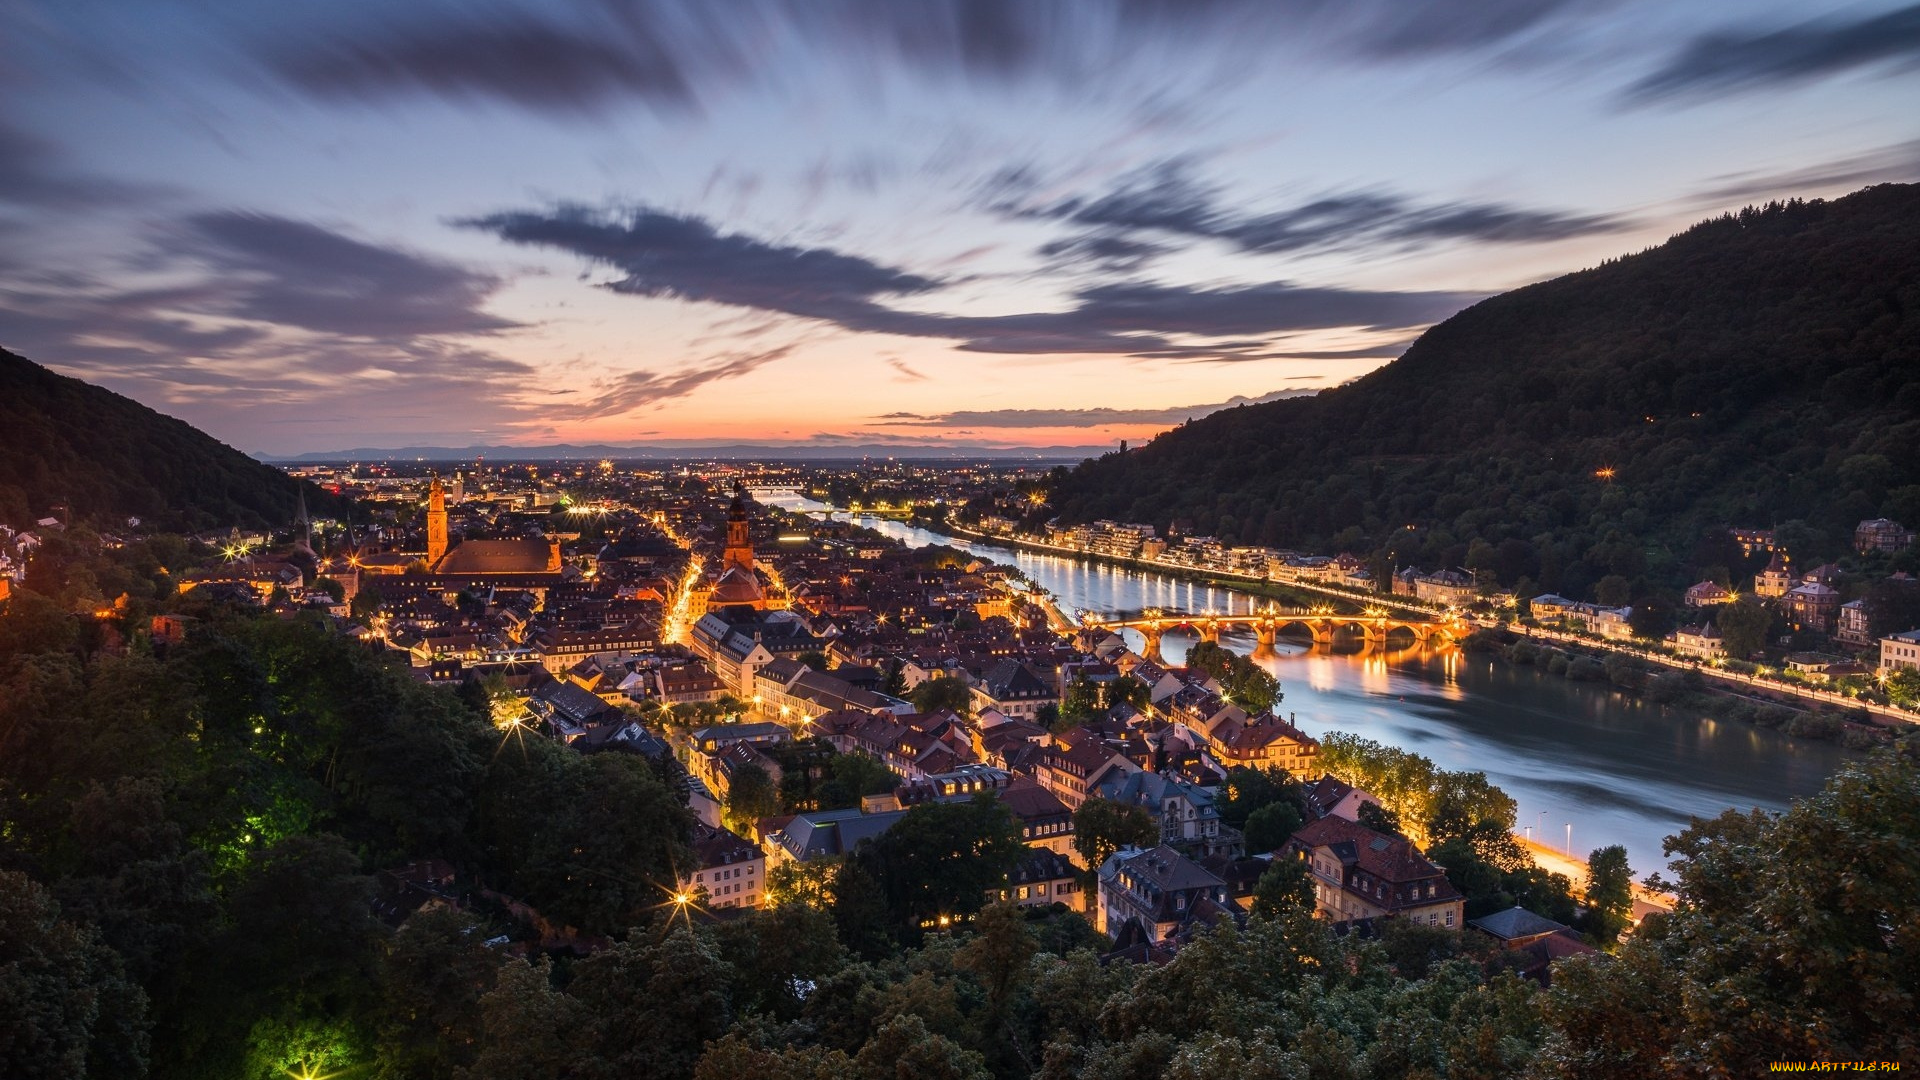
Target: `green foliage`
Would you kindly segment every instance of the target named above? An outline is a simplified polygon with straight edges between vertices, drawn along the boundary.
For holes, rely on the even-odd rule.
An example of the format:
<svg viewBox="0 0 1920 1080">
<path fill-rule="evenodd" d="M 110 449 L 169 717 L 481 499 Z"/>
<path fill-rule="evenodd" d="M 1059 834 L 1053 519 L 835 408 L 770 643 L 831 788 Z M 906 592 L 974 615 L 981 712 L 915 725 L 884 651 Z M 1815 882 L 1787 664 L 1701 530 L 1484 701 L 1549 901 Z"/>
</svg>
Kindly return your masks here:
<svg viewBox="0 0 1920 1080">
<path fill-rule="evenodd" d="M 1254 812 L 1275 802 L 1290 803 L 1303 821 L 1306 807 L 1304 792 L 1299 783 L 1284 768 L 1277 766 L 1254 768 L 1235 766 L 1228 770 L 1227 781 L 1220 789 L 1225 797 L 1216 803 L 1223 823 L 1236 828 L 1245 828 L 1248 820 Z"/>
<path fill-rule="evenodd" d="M 1201 641 L 1190 647 L 1186 657 L 1186 665 L 1204 672 L 1219 682 L 1228 699 L 1250 713 L 1255 713 L 1270 709 L 1282 699 L 1277 679 L 1269 672 L 1246 657 L 1231 652 L 1216 643 Z"/>
<path fill-rule="evenodd" d="M 817 789 L 817 802 L 821 810 L 857 807 L 865 796 L 886 794 L 899 786 L 900 778 L 881 761 L 864 753 L 836 754 L 831 760 L 828 777 Z"/>
<path fill-rule="evenodd" d="M 1250 814 L 1245 823 L 1244 832 L 1246 848 L 1249 852 L 1269 852 L 1278 849 L 1304 824 L 1299 809 L 1288 801 L 1280 800 L 1269 803 Z"/>
<path fill-rule="evenodd" d="M 940 676 L 922 682 L 911 691 L 910 698 L 917 710 L 922 713 L 950 711 L 963 716 L 970 714 L 971 692 L 965 679 L 955 676 Z"/>
<path fill-rule="evenodd" d="M 1649 919 L 1610 961 L 1570 961 L 1557 969 L 1546 1015 L 1557 1031 L 1544 1062 L 1549 1076 L 1602 1076 L 1646 1066 L 1641 1074 L 1758 1075 L 1774 1060 L 1914 1060 L 1920 1052 L 1920 936 L 1915 897 L 1920 894 L 1920 864 L 1910 856 L 1920 837 L 1920 748 L 1910 739 L 1840 772 L 1823 791 L 1780 815 L 1728 812 L 1667 840 L 1666 851 L 1679 858 L 1677 879 L 1665 883 L 1681 900 L 1673 914 Z"/>
<path fill-rule="evenodd" d="M 1363 801 L 1356 810 L 1356 818 L 1359 824 L 1382 834 L 1397 836 L 1403 835 L 1402 825 L 1398 814 L 1375 802 Z"/>
<path fill-rule="evenodd" d="M 1884 686 L 1890 700 L 1895 704 L 1908 708 L 1920 707 L 1920 669 L 1912 668 L 1901 668 L 1886 677 Z"/>
<path fill-rule="evenodd" d="M 1596 941 L 1603 945 L 1612 945 L 1630 921 L 1633 901 L 1633 879 L 1625 847 L 1614 845 L 1590 852 L 1588 877 L 1585 888 L 1585 898 L 1587 910 L 1586 931 Z"/>
<path fill-rule="evenodd" d="M 883 935 L 894 941 L 917 943 L 925 930 L 942 916 L 958 918 L 981 910 L 988 890 L 999 886 L 1026 851 L 1017 822 L 999 801 L 983 794 L 967 802 L 923 804 L 912 809 L 885 833 L 863 844 L 848 858 L 836 886 L 836 909 L 845 928 L 851 926 L 862 938 Z"/>
<path fill-rule="evenodd" d="M 60 503 L 70 506 L 72 517 L 119 525 L 129 516 L 140 516 L 147 525 L 168 524 L 190 529 L 244 525 L 286 525 L 294 518 L 298 493 L 304 489 L 308 508 L 316 514 L 332 511 L 341 504 L 332 495 L 220 443 L 188 425 L 104 389 L 54 373 L 12 353 L 0 349 L 0 520 L 25 527 Z"/>
<path fill-rule="evenodd" d="M 754 824 L 762 818 L 779 813 L 781 809 L 781 795 L 769 773 L 759 765 L 750 763 L 736 767 L 729 780 L 726 815 L 728 827 L 737 833 L 751 835 Z"/>
<path fill-rule="evenodd" d="M 1153 846 L 1161 840 L 1159 824 L 1147 808 L 1097 797 L 1089 797 L 1075 811 L 1073 817 L 1074 835 L 1072 845 L 1088 869 L 1097 871 L 1109 856 L 1119 849 L 1131 846 L 1144 848 Z"/>
<path fill-rule="evenodd" d="M 1743 595 L 1732 603 L 1720 606 L 1715 618 L 1728 656 L 1737 659 L 1745 659 L 1766 645 L 1769 629 L 1774 621 L 1774 614 L 1766 605 L 1751 595 Z"/>
<path fill-rule="evenodd" d="M 125 973 L 119 956 L 102 942 L 93 927 L 64 920 L 50 892 L 21 873 L 0 869 L 0 1075 L 25 1078 L 142 1075 L 147 1067 L 148 1039 L 147 995 Z"/>
<path fill-rule="evenodd" d="M 1275 919 L 1293 915 L 1311 915 L 1315 908 L 1314 884 L 1303 859 L 1276 856 L 1271 865 L 1260 877 L 1256 883 L 1250 909 L 1252 914 L 1262 918 Z"/>
<path fill-rule="evenodd" d="M 1143 447 L 1085 462 L 1050 493 L 1064 520 L 1184 521 L 1226 542 L 1331 551 L 1337 537 L 1391 565 L 1459 566 L 1473 550 L 1501 582 L 1586 599 L 1603 578 L 1622 577 L 1633 590 L 1684 588 L 1697 567 L 1746 565 L 1725 543 L 1728 524 L 1782 525 L 1803 520 L 1791 552 L 1805 566 L 1845 554 L 1856 522 L 1909 506 L 1899 494 L 1920 482 L 1920 364 L 1920 186 L 1882 185 L 1833 202 L 1789 203 L 1704 222 L 1657 248 L 1476 304 L 1427 331 L 1397 360 L 1349 385 L 1306 398 L 1226 410 L 1163 433 Z"/>
<path fill-rule="evenodd" d="M 1513 799 L 1487 781 L 1484 773 L 1440 770 L 1426 757 L 1347 733 L 1334 732 L 1322 739 L 1320 763 L 1328 772 L 1376 797 L 1384 809 L 1394 812 L 1413 841 L 1424 844 L 1463 835 L 1474 825 L 1489 821 L 1505 832 L 1512 829 L 1516 811 Z"/>
</svg>

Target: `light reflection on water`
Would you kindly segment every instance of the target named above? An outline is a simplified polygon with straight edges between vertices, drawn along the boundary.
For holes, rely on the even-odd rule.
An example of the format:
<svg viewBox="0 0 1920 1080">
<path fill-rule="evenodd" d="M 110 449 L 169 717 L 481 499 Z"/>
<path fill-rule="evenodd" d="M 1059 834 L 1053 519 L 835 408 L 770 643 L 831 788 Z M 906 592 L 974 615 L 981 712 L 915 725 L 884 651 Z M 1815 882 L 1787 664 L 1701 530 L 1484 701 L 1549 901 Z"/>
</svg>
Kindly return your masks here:
<svg viewBox="0 0 1920 1080">
<path fill-rule="evenodd" d="M 1684 827 L 1690 815 L 1710 817 L 1730 807 L 1782 809 L 1790 799 L 1813 793 L 1851 755 L 1831 744 L 1806 742 L 1735 722 L 1717 722 L 1614 693 L 1600 684 L 1579 683 L 1454 649 L 1318 647 L 1282 639 L 1273 656 L 1260 661 L 1280 679 L 1285 697 L 1278 709 L 1315 735 L 1344 730 L 1423 754 L 1445 769 L 1481 770 L 1518 801 L 1520 825 L 1551 846 L 1565 847 L 1567 823 L 1573 824 L 1573 850 L 1581 855 L 1604 844 L 1623 843 L 1638 874 L 1663 867 L 1660 839 Z M 1018 568 L 1051 594 L 1068 616 L 1159 608 L 1196 613 L 1245 614 L 1271 601 L 1247 594 L 1126 568 L 953 540 L 896 521 L 868 520 L 861 523 L 911 545 L 948 544 Z M 1169 631 L 1161 646 L 1168 662 L 1178 663 L 1196 635 Z M 1221 642 L 1238 653 L 1252 652 L 1252 635 L 1228 633 Z M 766 500 L 773 505 L 819 510 L 819 503 L 784 495 Z M 1140 646 L 1139 635 L 1126 632 L 1130 645 Z"/>
</svg>

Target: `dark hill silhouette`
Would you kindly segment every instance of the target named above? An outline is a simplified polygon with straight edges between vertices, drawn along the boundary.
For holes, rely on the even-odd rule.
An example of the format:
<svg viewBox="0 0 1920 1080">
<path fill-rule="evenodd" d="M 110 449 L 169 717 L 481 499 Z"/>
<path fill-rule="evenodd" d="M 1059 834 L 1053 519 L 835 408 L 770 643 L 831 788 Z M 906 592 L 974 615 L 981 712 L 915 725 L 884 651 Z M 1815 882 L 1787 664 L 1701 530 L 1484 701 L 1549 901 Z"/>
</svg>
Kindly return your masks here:
<svg viewBox="0 0 1920 1080">
<path fill-rule="evenodd" d="M 137 515 L 150 525 L 195 529 L 232 525 L 284 525 L 295 516 L 299 492 L 304 485 L 310 512 L 320 515 L 339 506 L 334 497 L 221 443 L 189 425 L 100 387 L 58 374 L 0 348 L 0 520 L 20 525 L 67 505 L 74 518 L 105 522 Z"/>
<path fill-rule="evenodd" d="M 1581 595 L 1603 576 L 1621 574 L 1641 588 L 1672 587 L 1708 568 L 1734 561 L 1723 536 L 1726 525 L 1780 526 L 1801 563 L 1843 554 L 1857 521 L 1883 515 L 1915 526 L 1920 520 L 1920 185 L 1883 185 L 1834 201 L 1778 203 L 1703 222 L 1654 249 L 1486 300 L 1429 329 L 1400 359 L 1345 387 L 1310 398 L 1241 407 L 1188 423 L 1133 451 L 1090 460 L 1059 480 L 1054 502 L 1068 521 L 1113 518 L 1184 526 L 1231 542 L 1373 553 L 1377 564 L 1468 565 L 1496 572 L 1503 582 Z"/>
</svg>

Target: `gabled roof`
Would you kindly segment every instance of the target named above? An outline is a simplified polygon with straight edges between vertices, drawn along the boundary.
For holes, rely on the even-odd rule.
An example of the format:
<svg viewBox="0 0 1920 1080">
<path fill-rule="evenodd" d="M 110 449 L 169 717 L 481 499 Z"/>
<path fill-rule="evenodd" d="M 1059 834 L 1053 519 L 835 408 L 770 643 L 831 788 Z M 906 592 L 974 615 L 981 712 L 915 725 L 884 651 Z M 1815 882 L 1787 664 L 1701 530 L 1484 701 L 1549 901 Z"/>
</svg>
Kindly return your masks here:
<svg viewBox="0 0 1920 1080">
<path fill-rule="evenodd" d="M 1515 906 L 1506 910 L 1477 919 L 1469 920 L 1468 924 L 1500 940 L 1505 941 L 1566 931 L 1570 928 L 1520 906 Z"/>
<path fill-rule="evenodd" d="M 1346 865 L 1355 867 L 1381 882 L 1393 884 L 1445 877 L 1442 870 L 1423 856 L 1409 840 L 1386 835 L 1344 818 L 1328 816 L 1308 824 L 1293 834 L 1290 843 L 1309 849 L 1328 847 Z"/>
<path fill-rule="evenodd" d="M 1163 844 L 1147 850 L 1132 849 L 1114 853 L 1102 869 L 1102 877 L 1123 873 L 1135 879 L 1149 883 L 1164 894 L 1196 889 L 1224 887 L 1225 881 L 1169 846 Z"/>
</svg>

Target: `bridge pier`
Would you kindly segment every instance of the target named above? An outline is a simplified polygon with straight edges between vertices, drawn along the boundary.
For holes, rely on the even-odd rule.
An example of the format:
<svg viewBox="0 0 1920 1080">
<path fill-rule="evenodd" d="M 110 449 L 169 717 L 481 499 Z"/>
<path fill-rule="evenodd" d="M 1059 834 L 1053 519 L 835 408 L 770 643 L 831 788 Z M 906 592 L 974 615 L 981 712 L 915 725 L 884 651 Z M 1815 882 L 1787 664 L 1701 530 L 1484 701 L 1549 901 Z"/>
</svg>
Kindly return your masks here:
<svg viewBox="0 0 1920 1080">
<path fill-rule="evenodd" d="M 1157 623 L 1149 623 L 1138 627 L 1145 640 L 1142 657 L 1155 664 L 1164 664 L 1165 660 L 1161 650 L 1161 643 L 1165 628 Z"/>
<path fill-rule="evenodd" d="M 1370 620 L 1362 623 L 1362 634 L 1365 641 L 1371 644 L 1384 644 L 1387 636 L 1387 629 L 1383 621 L 1377 620 Z"/>
<path fill-rule="evenodd" d="M 1260 620 L 1254 624 L 1256 640 L 1256 646 L 1251 655 L 1255 660 L 1276 656 L 1277 624 L 1272 618 Z"/>
<path fill-rule="evenodd" d="M 1217 645 L 1220 637 L 1220 625 L 1218 621 L 1213 619 L 1207 619 L 1196 624 L 1196 628 L 1199 634 L 1201 641 Z"/>
<path fill-rule="evenodd" d="M 1307 622 L 1311 635 L 1313 643 L 1317 645 L 1331 645 L 1334 640 L 1334 632 L 1332 621 L 1328 619 L 1316 619 Z"/>
</svg>

